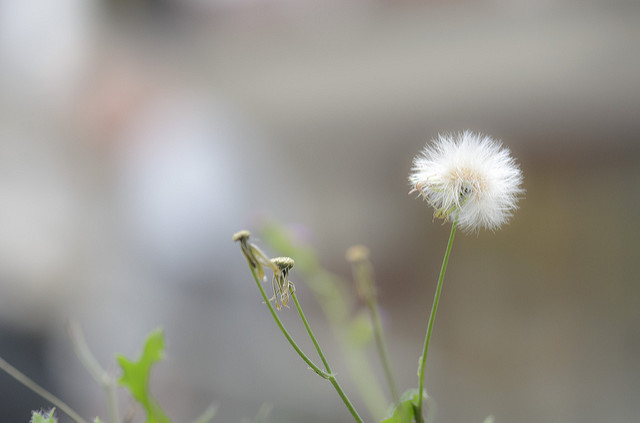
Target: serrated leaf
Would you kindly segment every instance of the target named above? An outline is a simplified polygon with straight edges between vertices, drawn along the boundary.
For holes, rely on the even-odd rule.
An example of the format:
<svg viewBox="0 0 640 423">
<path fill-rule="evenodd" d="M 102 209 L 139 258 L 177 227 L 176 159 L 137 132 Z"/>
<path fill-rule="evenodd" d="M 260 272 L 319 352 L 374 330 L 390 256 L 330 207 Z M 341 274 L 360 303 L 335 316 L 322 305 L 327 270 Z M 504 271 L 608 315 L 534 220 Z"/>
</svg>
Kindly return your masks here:
<svg viewBox="0 0 640 423">
<path fill-rule="evenodd" d="M 32 412 L 31 423 L 57 423 L 57 420 L 54 415 L 55 408 L 52 408 L 50 411 L 46 412 L 38 412 L 34 411 Z"/>
<path fill-rule="evenodd" d="M 122 355 L 116 357 L 123 373 L 118 381 L 119 385 L 127 388 L 135 400 L 141 404 L 147 415 L 147 423 L 170 423 L 169 419 L 149 393 L 149 383 L 152 366 L 163 359 L 164 355 L 164 337 L 162 329 L 157 329 L 147 336 L 141 357 L 136 361 L 131 361 Z"/>
</svg>

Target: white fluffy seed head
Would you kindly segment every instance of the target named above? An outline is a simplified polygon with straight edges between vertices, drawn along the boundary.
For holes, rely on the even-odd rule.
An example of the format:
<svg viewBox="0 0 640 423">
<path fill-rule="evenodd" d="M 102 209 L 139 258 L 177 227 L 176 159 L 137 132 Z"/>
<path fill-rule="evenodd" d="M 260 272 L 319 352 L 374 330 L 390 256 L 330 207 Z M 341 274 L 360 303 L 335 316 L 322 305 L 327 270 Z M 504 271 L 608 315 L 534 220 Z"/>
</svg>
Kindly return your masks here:
<svg viewBox="0 0 640 423">
<path fill-rule="evenodd" d="M 518 200 L 524 191 L 520 186 L 522 182 L 522 173 L 509 151 L 497 141 L 487 136 L 466 131 L 461 133 L 441 135 L 426 146 L 420 154 L 414 159 L 412 171 L 408 179 L 413 191 L 417 191 L 435 210 L 435 217 L 452 221 L 457 217 L 458 226 L 465 231 L 477 231 L 481 228 L 495 230 L 508 221 L 513 212 L 517 207 Z"/>
</svg>

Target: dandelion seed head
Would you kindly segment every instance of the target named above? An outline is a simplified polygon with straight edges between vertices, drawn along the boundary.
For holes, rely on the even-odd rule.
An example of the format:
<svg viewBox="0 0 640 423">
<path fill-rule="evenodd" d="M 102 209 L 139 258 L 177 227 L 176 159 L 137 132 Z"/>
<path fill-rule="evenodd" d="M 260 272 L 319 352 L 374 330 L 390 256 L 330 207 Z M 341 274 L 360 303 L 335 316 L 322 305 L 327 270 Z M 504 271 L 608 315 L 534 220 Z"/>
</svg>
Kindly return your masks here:
<svg viewBox="0 0 640 423">
<path fill-rule="evenodd" d="M 413 192 L 418 192 L 435 210 L 434 216 L 451 221 L 457 217 L 458 226 L 465 231 L 477 231 L 481 228 L 496 230 L 508 221 L 517 206 L 518 199 L 524 191 L 520 186 L 522 182 L 522 174 L 510 151 L 495 140 L 487 136 L 466 131 L 458 134 L 440 135 L 428 145 L 424 149 L 414 160 L 409 180 Z"/>
</svg>

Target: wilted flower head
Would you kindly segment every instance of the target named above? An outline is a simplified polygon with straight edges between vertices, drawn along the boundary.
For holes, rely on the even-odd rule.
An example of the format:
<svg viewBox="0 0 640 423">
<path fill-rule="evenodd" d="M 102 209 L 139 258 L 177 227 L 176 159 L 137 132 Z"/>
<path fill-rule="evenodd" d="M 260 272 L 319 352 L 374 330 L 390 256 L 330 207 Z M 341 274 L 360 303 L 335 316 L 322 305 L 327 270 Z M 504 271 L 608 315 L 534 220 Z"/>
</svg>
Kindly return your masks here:
<svg viewBox="0 0 640 423">
<path fill-rule="evenodd" d="M 351 263 L 356 287 L 356 292 L 359 298 L 369 304 L 373 304 L 376 300 L 376 288 L 374 284 L 373 269 L 369 257 L 369 249 L 362 245 L 356 245 L 349 248 L 346 253 L 347 260 Z"/>
<path fill-rule="evenodd" d="M 481 228 L 495 230 L 507 221 L 517 207 L 518 198 L 523 191 L 520 187 L 522 180 L 521 171 L 507 149 L 490 137 L 466 131 L 458 134 L 440 135 L 414 159 L 412 172 L 409 177 L 411 187 L 427 200 L 435 210 L 434 216 L 452 221 L 456 219 L 458 226 L 464 230 L 476 231 Z"/>
<path fill-rule="evenodd" d="M 270 299 L 275 302 L 276 310 L 280 310 L 282 305 L 288 307 L 288 303 L 290 296 L 290 290 L 295 292 L 295 288 L 292 282 L 288 280 L 288 272 L 294 265 L 294 260 L 288 257 L 278 257 L 271 259 L 271 263 L 278 269 L 278 273 L 274 271 L 272 282 L 274 292 L 274 296 Z"/>
<path fill-rule="evenodd" d="M 275 272 L 279 272 L 278 268 L 270 260 L 255 244 L 249 242 L 250 232 L 246 230 L 241 230 L 233 235 L 232 240 L 235 242 L 240 242 L 241 249 L 251 268 L 255 269 L 260 280 L 264 280 L 264 271 L 263 266 L 271 268 Z"/>
</svg>

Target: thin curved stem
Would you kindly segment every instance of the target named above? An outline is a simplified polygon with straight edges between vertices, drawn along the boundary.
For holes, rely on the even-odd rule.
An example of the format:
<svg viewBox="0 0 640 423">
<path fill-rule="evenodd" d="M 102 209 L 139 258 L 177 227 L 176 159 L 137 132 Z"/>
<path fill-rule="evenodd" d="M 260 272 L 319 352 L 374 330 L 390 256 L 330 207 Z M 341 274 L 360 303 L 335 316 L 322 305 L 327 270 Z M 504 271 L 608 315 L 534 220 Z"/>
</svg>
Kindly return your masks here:
<svg viewBox="0 0 640 423">
<path fill-rule="evenodd" d="M 332 372 L 328 363 L 318 342 L 313 333 L 303 312 L 296 295 L 294 290 L 291 289 L 290 292 L 293 299 L 298 312 L 309 335 L 324 365 L 325 369 L 330 375 Z"/>
<path fill-rule="evenodd" d="M 115 378 L 102 368 L 95 357 L 91 352 L 79 324 L 76 322 L 68 321 L 67 328 L 75 352 L 78 358 L 85 368 L 96 382 L 104 389 L 107 401 L 107 413 L 109 418 L 109 422 L 114 423 L 120 423 L 119 410 L 117 400 Z"/>
<path fill-rule="evenodd" d="M 3 359 L 0 357 L 0 368 L 26 387 L 49 402 L 62 411 L 78 423 L 87 423 L 84 419 L 68 405 L 28 377 Z"/>
<path fill-rule="evenodd" d="M 377 301 L 373 301 L 368 305 L 373 318 L 375 339 L 378 352 L 389 387 L 394 404 L 399 404 L 399 395 L 396 383 L 392 372 L 388 353 L 384 339 L 377 305 Z"/>
<path fill-rule="evenodd" d="M 359 423 L 363 423 L 362 419 L 357 412 L 340 386 L 337 380 L 333 374 L 332 374 L 329 380 L 334 387 L 352 415 L 355 421 Z"/>
<path fill-rule="evenodd" d="M 314 364 L 308 356 L 304 353 L 293 339 L 284 326 L 273 307 L 266 294 L 252 266 L 249 267 L 264 300 L 270 311 L 270 312 L 276 323 L 290 344 L 298 354 L 312 370 L 325 379 L 330 379 L 331 375 L 327 373 Z"/>
<path fill-rule="evenodd" d="M 419 373 L 419 384 L 418 401 L 416 409 L 416 423 L 423 423 L 422 410 L 424 383 L 424 378 L 427 354 L 436 314 L 441 293 L 444 277 L 446 271 L 456 229 L 457 225 L 457 217 L 453 222 L 450 235 L 442 265 L 437 285 L 436 291 L 427 329 L 423 350 L 420 362 Z"/>
<path fill-rule="evenodd" d="M 291 296 L 293 299 L 299 314 L 308 333 L 322 361 L 329 376 L 329 380 L 332 384 L 356 421 L 357 422 L 362 423 L 363 421 L 344 392 L 331 370 L 329 365 L 316 338 L 313 333 L 303 312 L 294 290 L 290 289 Z"/>
</svg>

